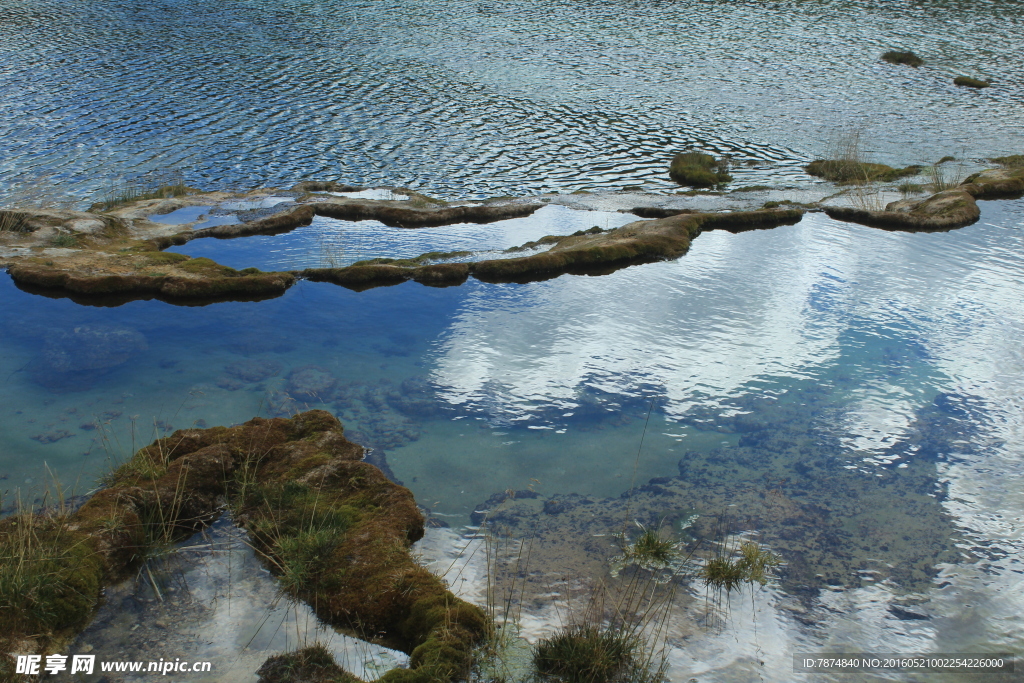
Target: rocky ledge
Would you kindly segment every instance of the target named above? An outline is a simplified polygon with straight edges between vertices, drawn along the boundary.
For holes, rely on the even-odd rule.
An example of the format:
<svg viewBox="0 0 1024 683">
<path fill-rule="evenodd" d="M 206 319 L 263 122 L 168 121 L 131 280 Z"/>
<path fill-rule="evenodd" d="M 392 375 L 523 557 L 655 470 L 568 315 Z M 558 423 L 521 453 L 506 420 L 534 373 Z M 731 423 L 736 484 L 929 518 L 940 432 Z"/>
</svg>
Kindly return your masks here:
<svg viewBox="0 0 1024 683">
<path fill-rule="evenodd" d="M 687 252 L 693 239 L 705 230 L 725 229 L 733 232 L 774 227 L 799 221 L 804 211 L 795 209 L 774 209 L 760 211 L 705 214 L 680 214 L 657 220 L 638 221 L 610 230 L 593 229 L 565 236 L 549 236 L 507 251 L 514 252 L 550 247 L 545 251 L 526 256 L 470 262 L 420 265 L 422 258 L 409 260 L 378 259 L 342 268 L 306 269 L 295 274 L 311 280 L 332 282 L 352 289 L 361 290 L 412 280 L 431 286 L 461 285 L 470 275 L 485 282 L 528 282 L 550 279 L 565 274 L 604 275 L 627 266 L 677 258 Z"/>
</svg>

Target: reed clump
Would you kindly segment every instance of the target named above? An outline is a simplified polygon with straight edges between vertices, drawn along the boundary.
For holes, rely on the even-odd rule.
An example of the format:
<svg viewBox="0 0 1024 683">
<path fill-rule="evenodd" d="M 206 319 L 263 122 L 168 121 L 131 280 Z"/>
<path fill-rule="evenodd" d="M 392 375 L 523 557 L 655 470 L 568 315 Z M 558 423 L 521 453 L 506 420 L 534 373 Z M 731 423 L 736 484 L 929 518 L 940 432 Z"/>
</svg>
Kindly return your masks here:
<svg viewBox="0 0 1024 683">
<path fill-rule="evenodd" d="M 194 190 L 186 185 L 182 174 L 178 171 L 161 171 L 147 174 L 136 179 L 114 183 L 105 193 L 101 201 L 93 205 L 91 209 L 105 211 L 137 201 L 178 197 L 192 193 Z"/>
<path fill-rule="evenodd" d="M 865 161 L 863 157 L 861 134 L 859 130 L 838 132 L 830 142 L 822 159 L 814 160 L 805 167 L 805 171 L 810 175 L 840 184 L 863 184 L 871 182 L 890 182 L 906 177 L 918 175 L 923 168 L 918 165 L 912 165 L 899 169 L 883 164 Z"/>
<path fill-rule="evenodd" d="M 26 232 L 30 230 L 28 224 L 29 216 L 26 212 L 15 210 L 5 210 L 0 212 L 0 233 Z"/>
</svg>

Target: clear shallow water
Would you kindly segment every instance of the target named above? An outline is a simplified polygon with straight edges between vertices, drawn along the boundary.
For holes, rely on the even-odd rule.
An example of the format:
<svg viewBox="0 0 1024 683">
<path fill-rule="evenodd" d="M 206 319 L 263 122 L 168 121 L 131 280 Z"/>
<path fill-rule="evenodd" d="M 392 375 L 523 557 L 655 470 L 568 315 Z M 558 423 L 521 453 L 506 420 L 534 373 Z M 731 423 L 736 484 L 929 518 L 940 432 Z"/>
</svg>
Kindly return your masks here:
<svg viewBox="0 0 1024 683">
<path fill-rule="evenodd" d="M 1 0 L 0 5 L 0 196 L 22 190 L 41 179 L 84 198 L 102 191 L 115 178 L 166 168 L 180 169 L 188 183 L 210 189 L 261 185 L 288 186 L 302 178 L 335 178 L 350 182 L 407 186 L 455 198 L 641 184 L 666 189 L 665 168 L 674 151 L 692 145 L 756 164 L 737 168 L 737 184 L 809 181 L 799 167 L 822 150 L 835 130 L 862 129 L 868 155 L 898 164 L 930 162 L 965 149 L 969 158 L 1021 152 L 1024 139 L 1017 122 L 1024 97 L 1024 10 L 1012 0 L 934 2 L 922 5 L 884 0 L 805 2 L 598 1 L 366 0 L 345 3 L 171 1 L 158 6 L 122 0 L 108 3 Z M 919 70 L 883 64 L 878 55 L 891 48 L 912 48 L 928 60 Z M 954 75 L 992 78 L 994 87 L 979 91 L 952 86 Z"/>
<path fill-rule="evenodd" d="M 408 655 L 352 638 L 323 625 L 307 605 L 281 596 L 277 582 L 258 560 L 244 532 L 223 517 L 194 538 L 180 545 L 174 553 L 150 558 L 136 576 L 105 590 L 105 599 L 92 624 L 75 639 L 69 650 L 74 653 L 95 652 L 99 660 L 159 661 L 184 656 L 194 661 L 208 661 L 212 664 L 210 673 L 190 674 L 189 680 L 237 682 L 255 680 L 254 673 L 270 655 L 291 651 L 318 642 L 327 646 L 339 664 L 364 680 L 371 680 L 391 668 L 408 665 Z M 110 679 L 97 669 L 93 676 L 62 674 L 53 680 L 95 683 Z"/>
<path fill-rule="evenodd" d="M 323 406 L 341 416 L 352 438 L 384 452 L 392 470 L 436 516 L 459 528 L 490 495 L 511 488 L 559 498 L 573 492 L 602 504 L 629 489 L 647 410 L 654 405 L 635 478 L 674 478 L 685 493 L 675 498 L 709 516 L 772 485 L 803 510 L 795 537 L 764 529 L 790 563 L 780 587 L 757 595 L 758 640 L 749 633 L 745 601 L 736 602 L 733 626 L 721 633 L 697 629 L 674 656 L 674 678 L 709 680 L 792 680 L 790 654 L 842 646 L 874 651 L 1020 650 L 1024 643 L 1022 433 L 1024 201 L 982 202 L 982 221 L 963 230 L 936 234 L 890 233 L 810 215 L 797 225 L 740 234 L 704 233 L 684 258 L 595 277 L 568 276 L 529 285 L 489 285 L 472 280 L 460 287 L 433 289 L 413 283 L 356 293 L 326 284 L 300 283 L 279 299 L 188 308 L 148 301 L 101 309 L 21 293 L 6 279 L 0 282 L 0 373 L 6 384 L 0 396 L 0 466 L 4 489 L 39 484 L 43 461 L 82 491 L 115 459 L 131 452 L 133 420 L 136 445 L 164 430 L 198 422 L 211 425 Z M 904 619 L 893 604 L 908 605 L 928 619 Z M 770 662 L 768 671 L 752 665 L 755 657 Z"/>
<path fill-rule="evenodd" d="M 382 257 L 411 258 L 433 251 L 443 252 L 472 251 L 474 256 L 461 257 L 476 260 L 511 256 L 523 254 L 502 254 L 503 250 L 521 245 L 548 235 L 564 235 L 596 226 L 606 230 L 639 220 L 635 215 L 617 212 L 573 210 L 559 205 L 543 206 L 530 216 L 484 224 L 465 223 L 426 229 L 406 229 L 387 226 L 377 221 L 345 221 L 316 216 L 311 224 L 280 235 L 227 239 L 202 238 L 166 250 L 198 257 L 206 257 L 235 268 L 257 267 L 263 270 L 292 270 L 310 267 L 341 267 L 360 260 Z"/>
</svg>

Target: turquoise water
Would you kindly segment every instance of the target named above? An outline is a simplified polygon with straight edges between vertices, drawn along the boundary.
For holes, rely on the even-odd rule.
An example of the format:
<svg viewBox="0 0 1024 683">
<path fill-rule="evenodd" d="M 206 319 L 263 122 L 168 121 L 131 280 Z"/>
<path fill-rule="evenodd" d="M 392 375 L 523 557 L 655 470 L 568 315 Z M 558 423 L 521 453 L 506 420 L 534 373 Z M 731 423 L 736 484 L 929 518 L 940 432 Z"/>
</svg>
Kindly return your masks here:
<svg viewBox="0 0 1024 683">
<path fill-rule="evenodd" d="M 170 0 L 159 5 L 120 0 L 99 4 L 82 0 L 1 0 L 0 5 L 0 193 L 41 194 L 48 186 L 93 198 L 119 179 L 157 170 L 176 169 L 189 184 L 205 188 L 287 186 L 302 178 L 329 178 L 356 183 L 407 186 L 453 198 L 637 185 L 666 189 L 665 167 L 674 152 L 691 145 L 737 158 L 736 184 L 811 182 L 799 168 L 824 149 L 836 131 L 861 129 L 867 155 L 899 165 L 934 161 L 950 153 L 975 158 L 1021 152 L 1024 140 L 1017 122 L 1024 97 L 1024 10 L 1013 0 L 897 2 L 886 0 L 757 2 L 574 0 L 401 0 L 233 2 Z M 883 64 L 878 56 L 893 49 L 913 49 L 928 61 L 919 69 Z M 993 79 L 993 87 L 979 91 L 954 86 L 951 79 L 960 74 Z"/>
<path fill-rule="evenodd" d="M 682 631 L 671 659 L 673 681 L 789 681 L 794 652 L 1022 651 L 1024 396 L 1024 201 L 983 202 L 979 223 L 947 234 L 889 233 L 809 214 L 797 225 L 741 234 L 703 233 L 685 257 L 596 277 L 570 276 L 524 285 L 467 284 L 439 290 L 410 283 L 360 293 L 302 281 L 277 299 L 180 307 L 156 301 L 94 306 L 24 292 L 0 277 L 0 509 L 11 510 L 17 490 L 38 501 L 52 473 L 73 493 L 86 494 L 112 465 L 166 431 L 326 407 L 456 536 L 503 490 L 532 491 L 557 504 L 526 521 L 557 525 L 567 506 L 611 515 L 637 481 L 645 515 L 715 515 L 778 495 L 794 512 L 784 519 L 754 515 L 746 523 L 787 560 L 778 585 L 735 603 L 728 630 Z M 96 198 L 112 183 L 168 168 L 203 189 L 289 186 L 304 177 L 410 187 L 450 198 L 624 187 L 669 191 L 664 169 L 673 152 L 690 145 L 735 158 L 736 186 L 813 184 L 800 168 L 840 132 L 860 130 L 866 156 L 895 164 L 927 162 L 952 154 L 972 160 L 1024 150 L 1019 114 L 1024 100 L 1024 12 L 1016 2 L 620 2 L 424 0 L 138 4 L 0 0 L 0 199 L 31 201 Z M 239 267 L 294 268 L 457 248 L 489 253 L 542 235 L 621 224 L 631 216 L 546 207 L 530 220 L 409 231 L 324 219 L 287 235 L 190 242 L 179 250 Z M 928 61 L 917 70 L 878 62 L 889 48 L 912 48 Z M 994 86 L 980 92 L 951 86 L 957 74 L 991 78 Z"/>
</svg>

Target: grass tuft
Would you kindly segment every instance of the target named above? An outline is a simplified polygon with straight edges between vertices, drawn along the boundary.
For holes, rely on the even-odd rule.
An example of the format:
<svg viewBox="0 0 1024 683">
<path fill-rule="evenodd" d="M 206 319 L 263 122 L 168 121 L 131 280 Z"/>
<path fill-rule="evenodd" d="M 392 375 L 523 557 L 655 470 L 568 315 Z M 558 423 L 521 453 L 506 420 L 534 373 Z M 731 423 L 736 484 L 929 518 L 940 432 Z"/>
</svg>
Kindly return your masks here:
<svg viewBox="0 0 1024 683">
<path fill-rule="evenodd" d="M 50 242 L 51 246 L 63 248 L 73 248 L 78 246 L 78 236 L 72 233 L 60 230 Z"/>
<path fill-rule="evenodd" d="M 582 624 L 563 629 L 554 635 L 538 642 L 534 655 L 534 665 L 541 675 L 555 678 L 566 683 L 595 683 L 630 682 L 642 679 L 644 671 L 642 660 L 643 643 L 637 634 L 607 626 L 599 627 L 592 624 Z"/>
<path fill-rule="evenodd" d="M 627 546 L 624 551 L 624 558 L 627 563 L 633 563 L 644 566 L 666 567 L 679 558 L 679 548 L 676 542 L 662 538 L 658 530 L 641 526 L 642 532 L 633 543 Z"/>
</svg>

